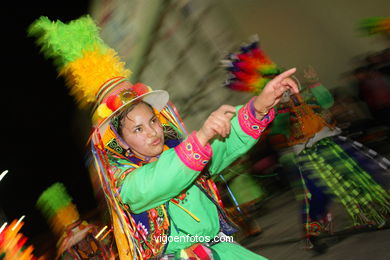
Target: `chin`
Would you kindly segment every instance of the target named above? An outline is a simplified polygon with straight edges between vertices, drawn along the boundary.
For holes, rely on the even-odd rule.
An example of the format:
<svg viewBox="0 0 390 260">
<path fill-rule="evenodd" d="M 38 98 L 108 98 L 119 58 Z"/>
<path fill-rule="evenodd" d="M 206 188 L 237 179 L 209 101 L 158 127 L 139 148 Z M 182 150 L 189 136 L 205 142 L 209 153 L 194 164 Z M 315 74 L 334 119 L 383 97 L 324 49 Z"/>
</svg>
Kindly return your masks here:
<svg viewBox="0 0 390 260">
<path fill-rule="evenodd" d="M 165 147 L 161 146 L 159 147 L 153 147 L 153 149 L 151 149 L 150 154 L 147 155 L 150 157 L 155 157 L 159 155 L 163 152 L 163 148 Z"/>
<path fill-rule="evenodd" d="M 158 154 L 157 152 L 156 156 L 161 154 L 164 150 L 163 144 L 160 148 L 159 146 Z"/>
</svg>

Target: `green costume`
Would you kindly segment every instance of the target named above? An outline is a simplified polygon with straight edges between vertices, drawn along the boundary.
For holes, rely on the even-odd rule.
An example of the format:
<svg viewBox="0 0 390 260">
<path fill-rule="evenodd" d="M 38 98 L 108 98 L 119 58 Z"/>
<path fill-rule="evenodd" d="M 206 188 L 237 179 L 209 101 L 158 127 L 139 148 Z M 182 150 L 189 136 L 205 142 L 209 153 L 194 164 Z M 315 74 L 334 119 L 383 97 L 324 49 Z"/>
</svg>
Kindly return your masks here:
<svg viewBox="0 0 390 260">
<path fill-rule="evenodd" d="M 229 137 L 222 140 L 217 140 L 203 148 L 198 141 L 195 133 L 191 134 L 187 138 L 166 139 L 165 150 L 156 162 L 148 163 L 130 154 L 119 145 L 120 136 L 116 132 L 119 128 L 115 120 L 120 112 L 131 104 L 142 100 L 153 108 L 163 127 L 170 127 L 182 136 L 185 131 L 179 115 L 169 100 L 169 94 L 163 90 L 154 90 L 141 83 L 132 84 L 129 80 L 130 72 L 115 51 L 104 43 L 99 34 L 99 29 L 91 17 L 87 15 L 65 24 L 60 21 L 51 21 L 46 17 L 40 17 L 29 28 L 29 35 L 37 37 L 37 41 L 46 57 L 53 59 L 60 75 L 64 77 L 71 93 L 79 103 L 80 107 L 92 106 L 92 120 L 93 130 L 90 141 L 93 159 L 90 168 L 93 177 L 99 177 L 95 189 L 97 193 L 104 194 L 116 244 L 117 253 L 120 259 L 143 258 L 173 258 L 169 254 L 174 253 L 174 258 L 189 259 L 238 259 L 264 259 L 234 243 L 219 243 L 214 238 L 217 234 L 222 237 L 221 232 L 229 236 L 235 231 L 234 224 L 230 222 L 223 210 L 217 192 L 209 175 L 217 174 L 254 145 L 261 134 L 274 117 L 274 109 L 260 121 L 256 119 L 252 101 L 238 109 L 237 117 L 232 119 L 232 128 Z M 207 236 L 211 241 L 174 241 L 167 244 L 158 238 L 177 238 L 182 235 Z M 208 172 L 202 170 L 208 165 Z"/>
<path fill-rule="evenodd" d="M 165 250 L 165 254 L 175 254 L 176 258 L 182 257 L 182 250 L 190 247 L 195 243 L 207 242 L 216 236 L 221 232 L 220 219 L 218 207 L 214 201 L 195 183 L 201 172 L 190 165 L 183 158 L 182 152 L 177 147 L 184 144 L 187 148 L 189 138 L 197 136 L 194 133 L 174 149 L 166 149 L 157 161 L 150 163 L 141 162 L 142 167 L 135 167 L 129 164 L 127 160 L 114 157 L 110 157 L 117 179 L 122 179 L 120 190 L 120 195 L 123 203 L 128 205 L 132 213 L 138 214 L 166 204 L 170 224 L 169 237 L 165 237 L 165 242 L 169 242 Z M 219 173 L 239 157 L 245 153 L 257 142 L 257 138 L 247 134 L 242 128 L 243 124 L 238 122 L 240 117 L 245 120 L 243 115 L 244 107 L 240 106 L 237 110 L 237 115 L 232 120 L 230 136 L 222 140 L 216 139 L 211 143 L 212 155 L 208 164 L 208 171 L 211 176 Z M 214 258 L 229 259 L 265 259 L 238 245 L 223 241 L 211 246 Z M 272 119 L 268 115 L 260 122 L 261 132 Z M 196 141 L 192 144 L 195 152 Z"/>
</svg>

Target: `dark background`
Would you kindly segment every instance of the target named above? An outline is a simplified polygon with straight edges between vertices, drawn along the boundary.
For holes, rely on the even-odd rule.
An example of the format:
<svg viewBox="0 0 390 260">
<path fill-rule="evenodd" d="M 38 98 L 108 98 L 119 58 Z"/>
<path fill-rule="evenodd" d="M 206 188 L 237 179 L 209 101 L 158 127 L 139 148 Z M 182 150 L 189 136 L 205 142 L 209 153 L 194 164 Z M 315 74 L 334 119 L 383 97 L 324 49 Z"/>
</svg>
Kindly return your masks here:
<svg viewBox="0 0 390 260">
<path fill-rule="evenodd" d="M 68 95 L 68 91 L 62 78 L 58 78 L 56 70 L 51 60 L 46 60 L 35 44 L 35 39 L 28 37 L 26 31 L 29 25 L 36 19 L 43 15 L 48 17 L 52 20 L 59 20 L 66 22 L 75 19 L 88 12 L 88 1 L 78 0 L 44 2 L 34 1 L 24 3 L 19 1 L 8 2 L 2 9 L 1 23 L 2 45 L 2 78 L 0 110 L 2 119 L 1 128 L 0 173 L 7 169 L 10 171 L 0 183 L 0 209 L 8 222 L 26 215 L 25 224 L 21 231 L 31 240 L 35 237 L 50 231 L 45 219 L 35 207 L 36 200 L 45 189 L 55 182 L 63 182 L 81 214 L 93 210 L 96 206 L 88 173 L 84 165 L 88 127 L 89 123 L 86 114 L 78 109 L 72 97 Z"/>
</svg>

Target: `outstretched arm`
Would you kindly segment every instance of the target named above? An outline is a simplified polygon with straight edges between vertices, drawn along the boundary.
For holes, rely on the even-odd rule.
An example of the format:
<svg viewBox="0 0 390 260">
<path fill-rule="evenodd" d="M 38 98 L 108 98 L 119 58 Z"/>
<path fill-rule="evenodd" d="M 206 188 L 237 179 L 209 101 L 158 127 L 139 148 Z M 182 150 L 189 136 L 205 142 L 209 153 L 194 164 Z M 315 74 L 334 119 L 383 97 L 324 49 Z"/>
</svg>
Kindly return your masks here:
<svg viewBox="0 0 390 260">
<path fill-rule="evenodd" d="M 236 116 L 230 117 L 232 110 L 230 106 L 226 107 L 222 106 L 220 116 L 222 119 L 225 114 L 225 121 L 229 122 L 223 124 L 225 127 L 230 126 L 229 130 L 224 129 L 221 133 L 229 133 L 225 136 L 218 133 L 222 138 L 212 140 L 211 144 L 213 151 L 213 156 L 209 166 L 209 170 L 211 174 L 216 174 L 220 172 L 239 157 L 247 152 L 258 140 L 261 134 L 272 121 L 275 115 L 274 106 L 278 104 L 284 92 L 288 90 L 294 93 L 298 93 L 298 85 L 289 77 L 296 71 L 295 68 L 287 71 L 276 77 L 267 84 L 261 94 L 252 98 L 247 104 L 236 108 Z"/>
</svg>

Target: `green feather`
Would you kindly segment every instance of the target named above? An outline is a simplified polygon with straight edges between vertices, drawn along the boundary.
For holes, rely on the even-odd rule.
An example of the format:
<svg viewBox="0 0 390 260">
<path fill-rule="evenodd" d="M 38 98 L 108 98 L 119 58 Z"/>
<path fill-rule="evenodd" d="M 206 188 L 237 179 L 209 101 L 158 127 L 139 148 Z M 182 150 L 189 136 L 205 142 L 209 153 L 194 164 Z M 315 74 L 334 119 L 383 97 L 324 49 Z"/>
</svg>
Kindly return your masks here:
<svg viewBox="0 0 390 260">
<path fill-rule="evenodd" d="M 31 24 L 28 29 L 28 35 L 37 38 L 37 45 L 41 46 L 41 50 L 44 54 L 46 58 L 50 58 L 54 59 L 54 62 L 58 69 L 70 62 L 82 57 L 84 51 L 89 51 L 98 48 L 103 52 L 108 49 L 99 35 L 99 29 L 89 15 L 87 15 L 66 24 L 58 20 L 56 21 L 50 21 L 48 17 L 42 16 Z"/>
<path fill-rule="evenodd" d="M 41 211 L 43 215 L 49 219 L 54 215 L 55 215 L 57 211 L 71 204 L 72 198 L 68 194 L 65 187 L 62 183 L 58 182 L 52 185 L 43 192 L 39 197 L 36 204 L 37 208 Z"/>
</svg>

